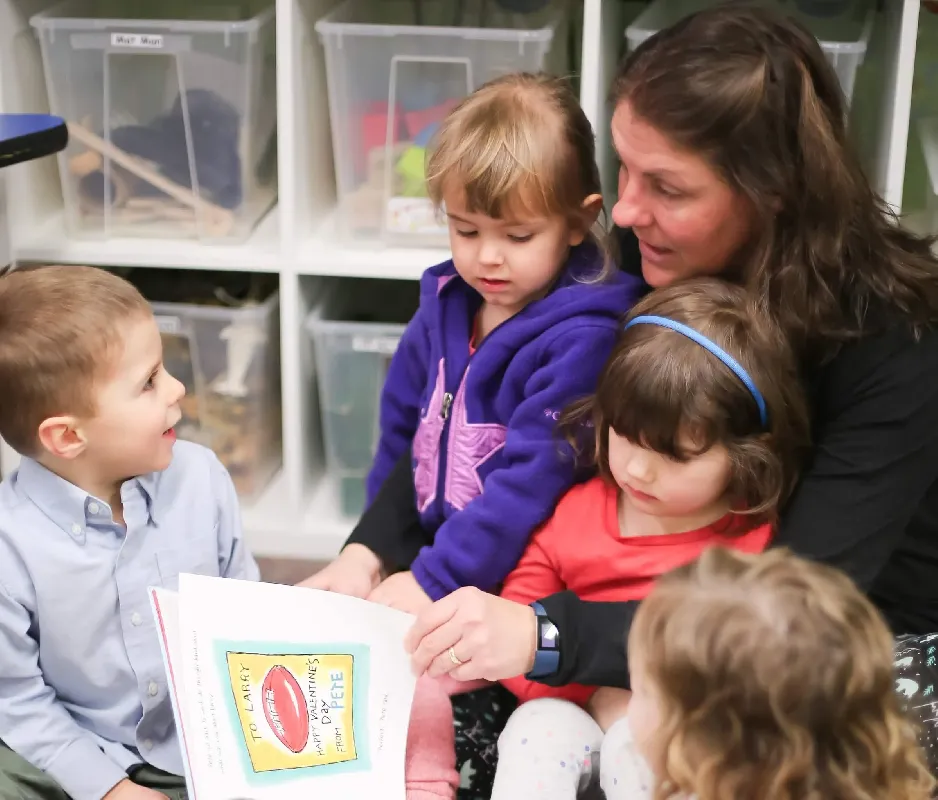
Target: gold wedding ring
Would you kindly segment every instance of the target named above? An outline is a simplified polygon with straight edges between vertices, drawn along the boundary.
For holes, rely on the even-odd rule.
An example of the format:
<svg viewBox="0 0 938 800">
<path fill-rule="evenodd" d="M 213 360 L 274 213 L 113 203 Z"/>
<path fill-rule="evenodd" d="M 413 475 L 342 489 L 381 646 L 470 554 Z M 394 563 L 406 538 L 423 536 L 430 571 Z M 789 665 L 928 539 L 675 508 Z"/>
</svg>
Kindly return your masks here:
<svg viewBox="0 0 938 800">
<path fill-rule="evenodd" d="M 454 665 L 459 666 L 463 665 L 464 662 L 457 657 L 453 645 L 448 650 L 449 655 L 450 659 Z"/>
</svg>

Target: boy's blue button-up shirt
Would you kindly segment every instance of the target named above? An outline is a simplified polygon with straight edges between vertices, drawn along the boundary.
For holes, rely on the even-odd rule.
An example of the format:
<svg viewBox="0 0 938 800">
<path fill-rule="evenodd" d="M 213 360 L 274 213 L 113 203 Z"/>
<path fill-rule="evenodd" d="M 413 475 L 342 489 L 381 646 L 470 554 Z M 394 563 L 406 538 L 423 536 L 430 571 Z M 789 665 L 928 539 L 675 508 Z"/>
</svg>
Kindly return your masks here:
<svg viewBox="0 0 938 800">
<path fill-rule="evenodd" d="M 126 481 L 120 489 L 126 527 L 114 522 L 110 507 L 28 458 L 0 486 L 0 740 L 55 779 L 74 800 L 100 800 L 134 765 L 145 761 L 168 772 L 183 775 L 182 760 L 155 623 L 150 610 L 148 586 L 177 589 L 180 572 L 258 580 L 258 568 L 243 541 L 237 495 L 229 475 L 212 451 L 182 440 L 175 445 L 172 463 L 166 470 Z"/>
</svg>

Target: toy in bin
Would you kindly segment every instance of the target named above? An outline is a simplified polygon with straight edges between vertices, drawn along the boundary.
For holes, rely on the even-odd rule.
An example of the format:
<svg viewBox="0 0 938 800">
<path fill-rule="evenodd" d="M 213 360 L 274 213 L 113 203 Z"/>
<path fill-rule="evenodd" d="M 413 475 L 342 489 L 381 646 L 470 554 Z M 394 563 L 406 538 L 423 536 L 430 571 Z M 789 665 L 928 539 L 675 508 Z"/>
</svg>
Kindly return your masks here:
<svg viewBox="0 0 938 800">
<path fill-rule="evenodd" d="M 112 128 L 108 141 L 78 122 L 68 122 L 70 137 L 88 149 L 69 159 L 68 170 L 78 178 L 78 199 L 82 214 L 87 216 L 102 215 L 105 205 L 119 223 L 137 224 L 154 221 L 170 221 L 178 228 L 196 220 L 205 233 L 214 239 L 229 235 L 234 225 L 234 212 L 243 200 L 242 174 L 238 143 L 241 122 L 238 112 L 215 92 L 203 89 L 192 89 L 177 97 L 169 112 L 145 124 L 132 123 Z M 187 145 L 186 123 L 191 127 L 191 154 Z"/>
<path fill-rule="evenodd" d="M 184 384 L 187 393 L 181 402 L 182 418 L 176 429 L 179 437 L 209 446 L 228 469 L 240 497 L 254 500 L 280 466 L 282 453 L 276 279 L 268 276 L 202 273 L 180 282 L 164 270 L 145 271 L 142 276 L 132 273 L 128 276 L 151 301 L 163 340 L 165 369 Z"/>
<path fill-rule="evenodd" d="M 433 209 L 427 197 L 425 182 L 425 167 L 426 153 L 434 134 L 445 117 L 458 103 L 458 99 L 449 99 L 431 106 L 409 109 L 395 107 L 389 137 L 388 122 L 389 106 L 385 103 L 374 103 L 362 117 L 362 141 L 365 148 L 359 161 L 362 184 L 345 198 L 357 228 L 364 230 L 377 230 L 381 228 L 387 212 L 391 212 L 391 229 L 400 229 L 403 224 L 394 221 L 411 216 L 419 217 L 422 226 L 437 226 Z M 390 165 L 387 159 L 389 153 L 391 158 Z"/>
</svg>

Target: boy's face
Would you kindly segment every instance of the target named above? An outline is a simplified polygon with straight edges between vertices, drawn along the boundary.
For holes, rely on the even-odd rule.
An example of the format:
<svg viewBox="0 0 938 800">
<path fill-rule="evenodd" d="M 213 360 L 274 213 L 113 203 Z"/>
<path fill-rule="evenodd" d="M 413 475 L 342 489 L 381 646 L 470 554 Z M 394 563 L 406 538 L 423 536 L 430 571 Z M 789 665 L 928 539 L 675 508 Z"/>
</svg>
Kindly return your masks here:
<svg viewBox="0 0 938 800">
<path fill-rule="evenodd" d="M 154 318 L 148 315 L 129 319 L 122 325 L 123 351 L 118 362 L 108 378 L 97 385 L 95 390 L 96 416 L 79 423 L 85 444 L 83 455 L 85 466 L 101 480 L 116 481 L 165 469 L 171 463 L 175 434 L 173 427 L 181 418 L 179 403 L 185 392 L 184 386 L 167 372 L 163 366 L 161 337 Z"/>
</svg>

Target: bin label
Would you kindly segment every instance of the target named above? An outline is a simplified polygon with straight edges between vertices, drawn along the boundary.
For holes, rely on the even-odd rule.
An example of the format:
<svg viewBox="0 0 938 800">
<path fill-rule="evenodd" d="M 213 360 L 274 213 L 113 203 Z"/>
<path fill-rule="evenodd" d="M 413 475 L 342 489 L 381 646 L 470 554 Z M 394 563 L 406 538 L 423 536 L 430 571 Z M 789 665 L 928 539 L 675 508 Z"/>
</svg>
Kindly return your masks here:
<svg viewBox="0 0 938 800">
<path fill-rule="evenodd" d="M 119 33 L 115 32 L 111 34 L 111 45 L 114 47 L 120 47 L 144 49 L 162 49 L 164 45 L 163 35 L 132 33 Z"/>
<path fill-rule="evenodd" d="M 175 335 L 180 333 L 181 329 L 181 323 L 180 318 L 176 316 L 160 315 L 155 315 L 155 319 L 158 329 L 162 334 Z"/>
<path fill-rule="evenodd" d="M 392 197 L 387 200 L 386 213 L 386 227 L 390 232 L 418 235 L 435 235 L 444 236 L 448 231 L 448 225 L 441 223 L 441 218 L 430 199 L 421 197 Z"/>
<path fill-rule="evenodd" d="M 352 350 L 355 352 L 361 352 L 376 353 L 384 355 L 393 355 L 399 343 L 400 337 L 395 336 L 391 337 L 385 336 L 354 335 L 352 342 Z"/>
</svg>

